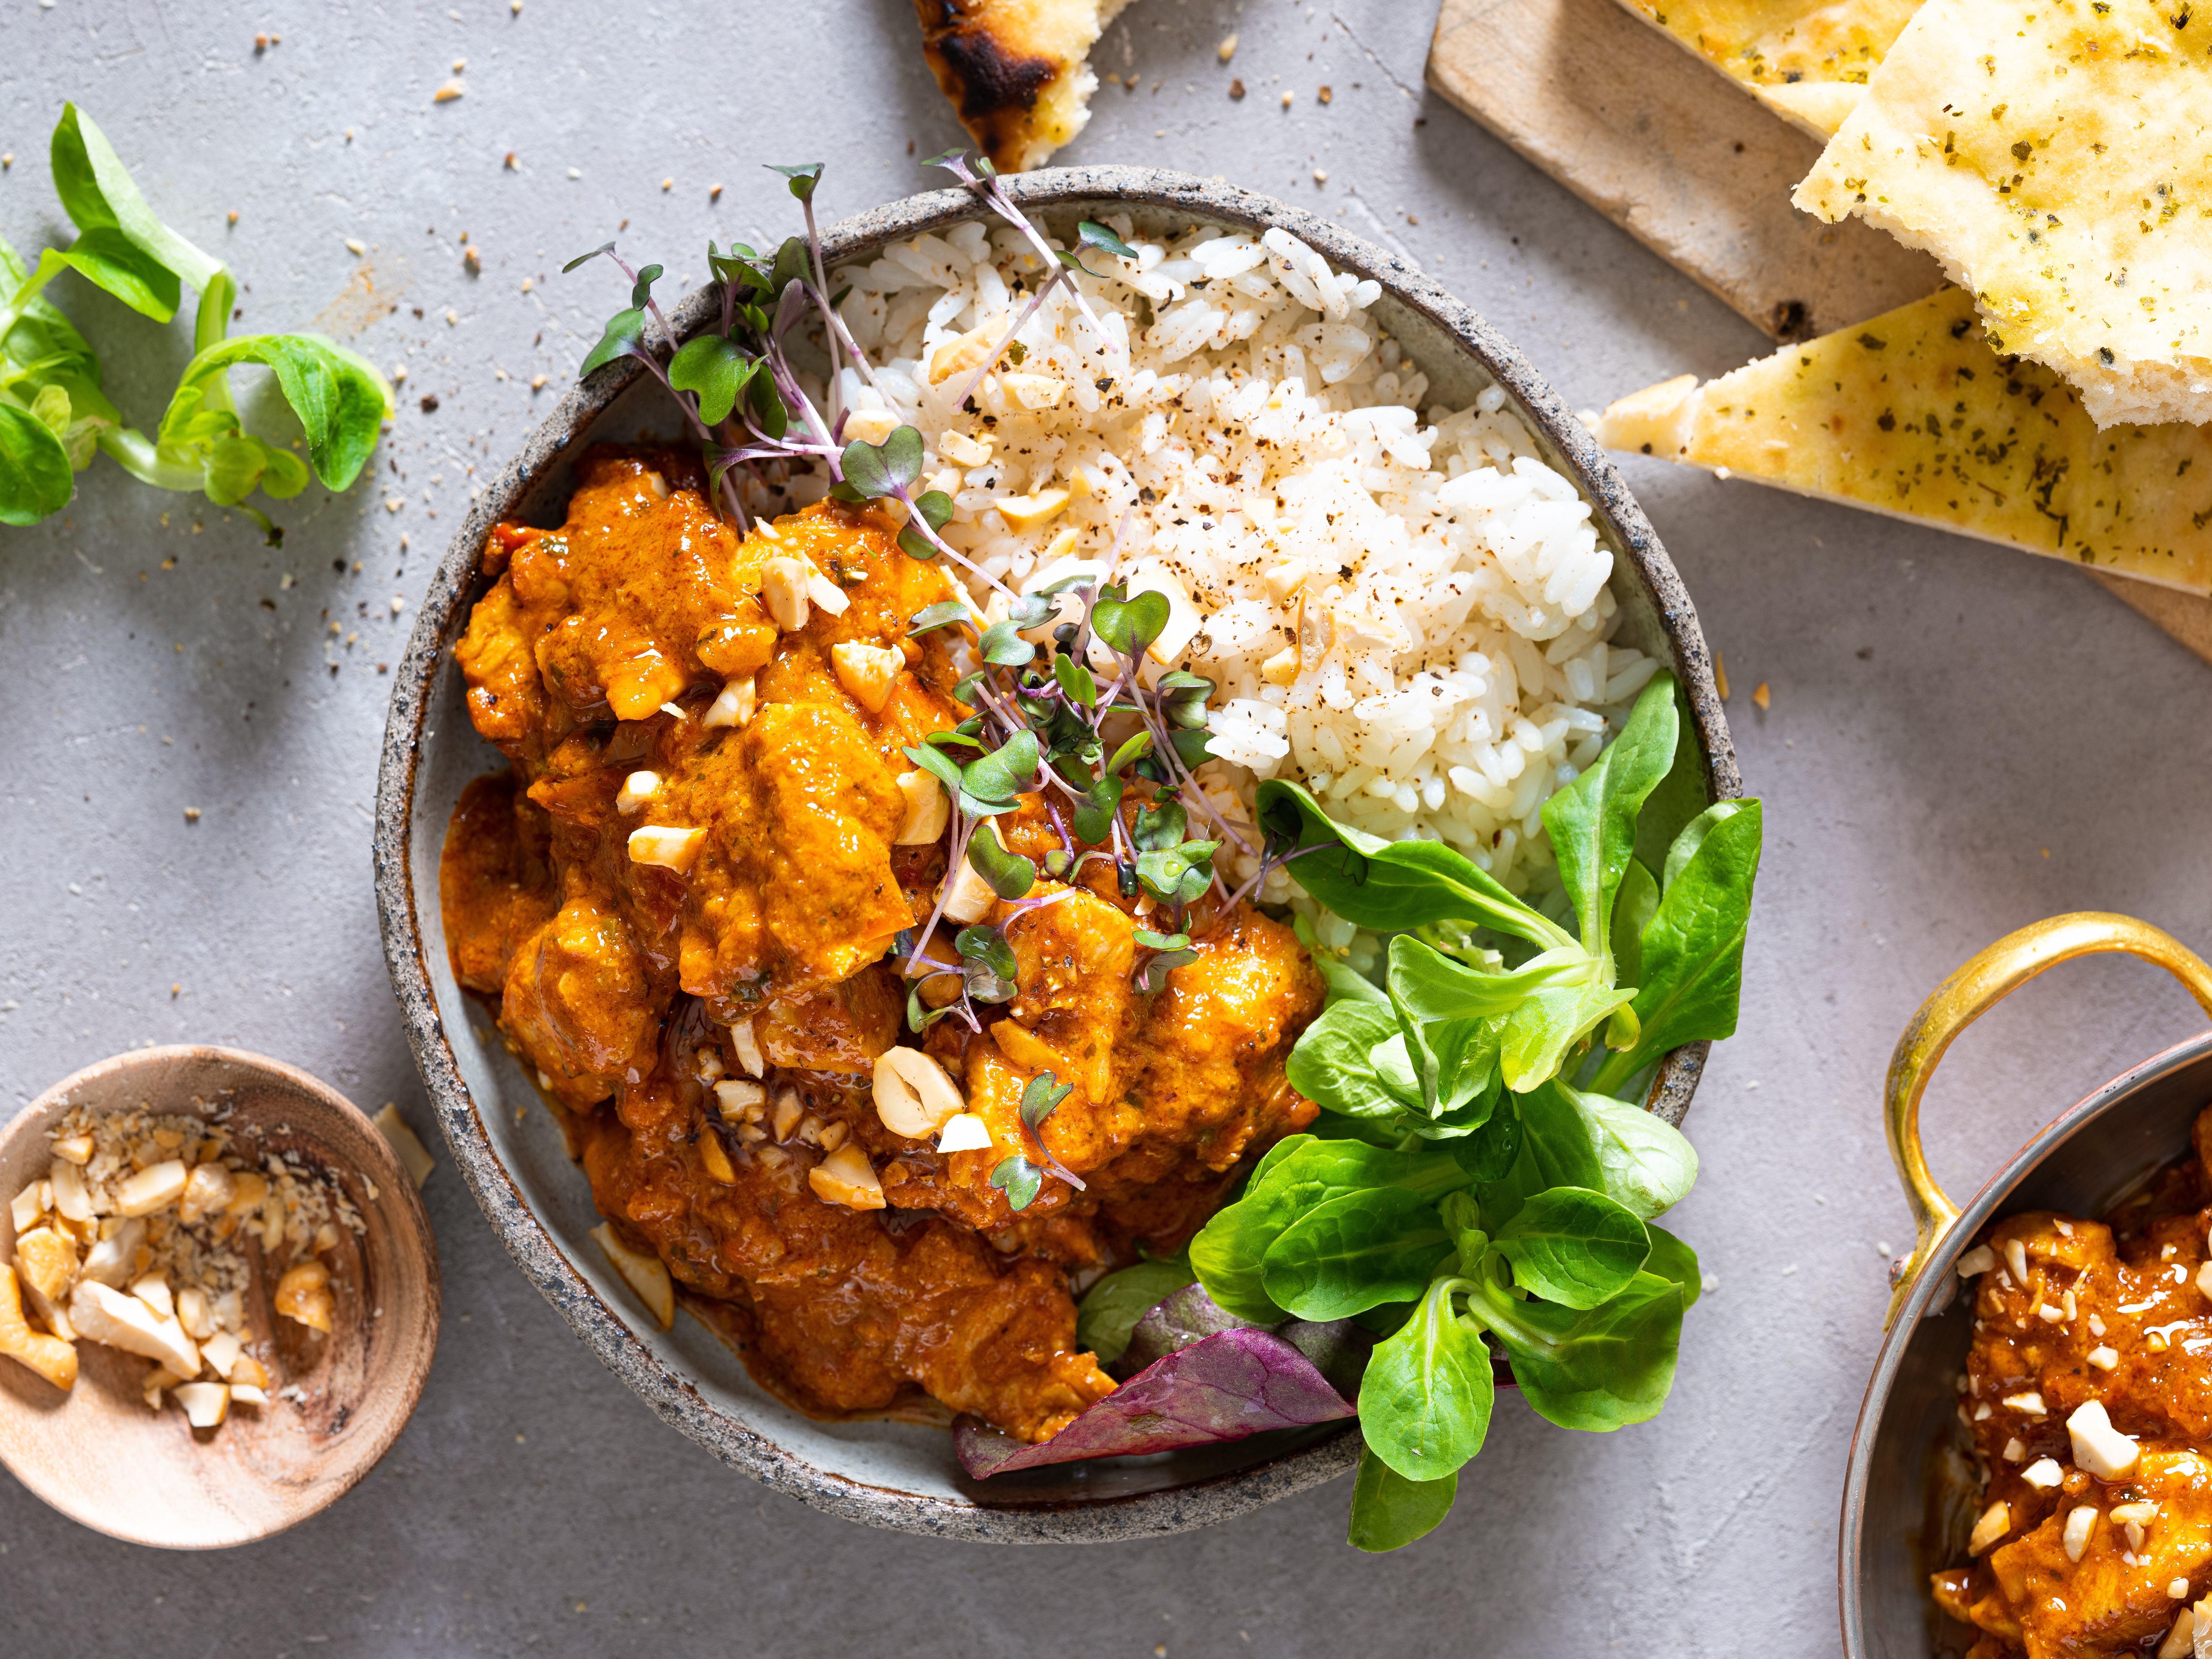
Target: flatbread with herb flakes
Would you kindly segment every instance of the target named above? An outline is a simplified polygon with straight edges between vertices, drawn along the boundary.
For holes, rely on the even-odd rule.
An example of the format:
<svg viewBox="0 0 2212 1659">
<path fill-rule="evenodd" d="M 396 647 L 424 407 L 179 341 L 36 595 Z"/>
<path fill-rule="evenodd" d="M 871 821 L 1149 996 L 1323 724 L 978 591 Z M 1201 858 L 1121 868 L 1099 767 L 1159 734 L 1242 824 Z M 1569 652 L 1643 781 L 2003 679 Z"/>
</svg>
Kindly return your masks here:
<svg viewBox="0 0 2212 1659">
<path fill-rule="evenodd" d="M 2098 428 L 2073 389 L 2045 368 L 1991 350 L 1969 295 L 1948 289 L 1862 325 L 1787 349 L 1700 386 L 1690 374 L 1620 399 L 1606 410 L 1595 429 L 1607 447 L 1650 454 L 1900 517 L 2198 593 L 2212 592 L 2212 431 L 2185 424 Z"/>
<path fill-rule="evenodd" d="M 1129 0 L 915 0 L 928 65 L 976 145 L 1002 173 L 1042 167 L 1086 125 L 1097 78 L 1085 61 L 1089 50 Z"/>
<path fill-rule="evenodd" d="M 1921 0 L 1622 0 L 1620 3 L 1740 82 L 1784 118 L 1822 139 L 1832 136 L 1856 106 L 1871 73 L 1910 19 Z"/>
<path fill-rule="evenodd" d="M 1855 212 L 1937 258 L 1976 297 L 1996 350 L 2030 357 L 2065 376 L 2097 424 L 2212 420 L 2212 11 L 2194 18 L 2186 0 L 1926 0 L 1870 80 L 1866 94 L 1794 196 L 1799 208 L 1832 222 Z"/>
</svg>

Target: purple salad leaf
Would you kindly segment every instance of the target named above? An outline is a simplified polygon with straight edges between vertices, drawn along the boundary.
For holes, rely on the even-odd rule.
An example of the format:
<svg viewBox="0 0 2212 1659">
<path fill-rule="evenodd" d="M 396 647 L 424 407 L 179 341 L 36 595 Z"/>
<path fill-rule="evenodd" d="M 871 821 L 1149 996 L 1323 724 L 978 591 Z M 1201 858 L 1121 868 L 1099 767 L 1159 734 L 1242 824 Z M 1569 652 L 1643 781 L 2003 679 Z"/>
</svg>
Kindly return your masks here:
<svg viewBox="0 0 2212 1659">
<path fill-rule="evenodd" d="M 1131 1379 L 1164 1357 L 1226 1330 L 1265 1328 L 1218 1307 L 1200 1284 L 1194 1282 L 1175 1290 L 1140 1316 L 1133 1328 L 1129 1343 L 1120 1360 L 1108 1370 L 1121 1381 Z"/>
<path fill-rule="evenodd" d="M 1352 1419 L 1357 1411 L 1295 1346 L 1267 1331 L 1239 1328 L 1218 1333 L 1167 1355 L 1090 1408 L 1050 1440 L 1029 1447 L 964 1418 L 955 1426 L 955 1448 L 968 1474 L 976 1479 L 1048 1465 L 1109 1456 L 1142 1455 L 1241 1440 L 1255 1433 Z"/>
</svg>

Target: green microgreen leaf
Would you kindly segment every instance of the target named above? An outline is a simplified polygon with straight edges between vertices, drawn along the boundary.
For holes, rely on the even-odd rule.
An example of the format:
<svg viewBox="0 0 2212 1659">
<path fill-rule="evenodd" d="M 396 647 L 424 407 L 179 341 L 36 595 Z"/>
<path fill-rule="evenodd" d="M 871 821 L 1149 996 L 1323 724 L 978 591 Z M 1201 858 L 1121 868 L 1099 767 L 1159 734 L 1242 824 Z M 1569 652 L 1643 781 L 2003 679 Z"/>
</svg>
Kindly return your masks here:
<svg viewBox="0 0 2212 1659">
<path fill-rule="evenodd" d="M 1126 788 L 1124 781 L 1109 773 L 1097 778 L 1085 793 L 1083 805 L 1076 808 L 1072 817 L 1072 830 L 1078 839 L 1094 845 L 1108 842 L 1111 831 L 1111 825 Z"/>
<path fill-rule="evenodd" d="M 1001 1161 L 991 1172 L 988 1184 L 1005 1192 L 1011 1209 L 1018 1212 L 1026 1209 L 1037 1195 L 1042 1183 L 1043 1171 L 1022 1154 L 1015 1154 Z"/>
<path fill-rule="evenodd" d="M 1092 629 L 1103 641 L 1125 657 L 1138 657 L 1164 629 L 1170 617 L 1170 605 L 1165 594 L 1149 590 L 1125 601 L 1116 587 L 1103 591 L 1093 610 Z"/>
<path fill-rule="evenodd" d="M 651 264 L 641 268 L 634 282 L 631 302 L 633 307 L 642 309 L 651 302 L 651 287 L 664 273 L 664 267 L 658 264 Z"/>
<path fill-rule="evenodd" d="M 1220 843 L 1210 841 L 1190 841 L 1174 848 L 1141 854 L 1136 861 L 1137 878 L 1145 889 L 1165 903 L 1188 904 L 1204 893 L 1213 879 L 1210 860 Z"/>
<path fill-rule="evenodd" d="M 1177 801 L 1164 794 L 1139 811 L 1131 831 L 1132 842 L 1142 852 L 1156 852 L 1176 847 L 1184 841 L 1188 826 L 1187 811 Z"/>
<path fill-rule="evenodd" d="M 811 200 L 822 178 L 824 164 L 820 162 L 792 166 L 768 164 L 768 168 L 786 177 L 791 195 L 803 202 Z"/>
<path fill-rule="evenodd" d="M 1036 884 L 1036 867 L 1030 859 L 1009 851 L 988 828 L 970 836 L 968 847 L 968 861 L 1000 898 L 1011 901 L 1026 896 Z"/>
<path fill-rule="evenodd" d="M 614 241 L 611 240 L 596 248 L 571 259 L 562 266 L 562 274 L 571 273 L 591 260 L 602 255 L 611 253 L 617 246 Z"/>
<path fill-rule="evenodd" d="M 671 387 L 698 393 L 700 421 L 711 428 L 728 419 L 748 380 L 760 366 L 757 359 L 750 356 L 732 341 L 718 335 L 704 334 L 688 341 L 672 357 L 667 370 Z"/>
<path fill-rule="evenodd" d="M 925 744 L 905 746 L 901 752 L 936 779 L 957 797 L 963 790 L 963 775 L 960 765 L 935 745 L 937 738 L 958 734 L 940 732 L 933 734 Z"/>
<path fill-rule="evenodd" d="M 909 635 L 920 635 L 967 621 L 971 614 L 968 606 L 958 599 L 948 599 L 927 607 L 909 617 Z"/>
<path fill-rule="evenodd" d="M 642 309 L 633 307 L 616 313 L 605 324 L 601 338 L 581 362 L 578 373 L 580 380 L 619 356 L 641 354 L 646 318 Z"/>
<path fill-rule="evenodd" d="M 1109 775 L 1119 774 L 1124 767 L 1151 754 L 1154 741 L 1151 732 L 1140 732 L 1123 742 L 1115 750 L 1106 769 Z"/>
<path fill-rule="evenodd" d="M 1030 1080 L 1024 1088 L 1019 1111 L 1021 1120 L 1032 1133 L 1037 1132 L 1044 1121 L 1073 1091 L 1073 1085 L 1060 1085 L 1054 1073 L 1047 1070 Z"/>
<path fill-rule="evenodd" d="M 840 462 L 844 481 L 865 498 L 874 499 L 896 495 L 906 489 L 919 477 L 924 458 L 924 442 L 918 428 L 902 425 L 887 436 L 879 446 L 856 440 L 844 448 Z"/>
<path fill-rule="evenodd" d="M 70 102 L 66 104 L 50 144 L 50 162 L 56 192 L 70 219 L 82 233 L 110 229 L 195 291 L 204 290 L 222 266 L 218 262 L 162 223 L 137 190 L 115 150 L 95 124 Z"/>
<path fill-rule="evenodd" d="M 967 765 L 960 785 L 963 809 L 982 816 L 1012 810 L 1021 790 L 1028 786 L 1037 770 L 1040 755 L 1034 734 L 1022 730 L 1000 747 Z"/>
<path fill-rule="evenodd" d="M 1010 1000 L 1018 993 L 1018 959 L 1001 930 L 988 927 L 972 926 L 963 929 L 955 938 L 955 948 L 963 962 L 965 985 L 969 996 L 978 1001 L 996 1003 Z"/>
<path fill-rule="evenodd" d="M 1029 664 L 1036 656 L 1036 647 L 1021 636 L 1017 622 L 1011 617 L 991 625 L 983 631 L 978 641 L 977 654 L 987 663 L 996 666 L 1019 667 Z"/>
</svg>

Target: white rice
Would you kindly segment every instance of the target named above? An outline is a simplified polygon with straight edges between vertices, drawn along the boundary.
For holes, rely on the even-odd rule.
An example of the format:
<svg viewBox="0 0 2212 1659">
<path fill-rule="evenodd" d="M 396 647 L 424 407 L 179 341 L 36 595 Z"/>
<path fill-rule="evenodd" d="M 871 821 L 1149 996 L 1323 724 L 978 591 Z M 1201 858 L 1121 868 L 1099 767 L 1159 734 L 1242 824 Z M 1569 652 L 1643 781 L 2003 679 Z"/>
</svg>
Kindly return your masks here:
<svg viewBox="0 0 2212 1659">
<path fill-rule="evenodd" d="M 1113 575 L 1170 592 L 1176 613 L 1161 642 L 1178 664 L 1214 679 L 1213 752 L 1200 779 L 1231 817 L 1249 822 L 1255 782 L 1277 775 L 1304 781 L 1337 818 L 1383 836 L 1440 838 L 1519 891 L 1555 887 L 1540 805 L 1589 764 L 1657 664 L 1609 641 L 1619 617 L 1606 585 L 1613 564 L 1573 484 L 1536 459 L 1529 434 L 1492 386 L 1467 410 L 1421 409 L 1428 381 L 1366 313 L 1378 285 L 1340 274 L 1291 236 L 1193 230 L 1158 244 L 1139 241 L 1126 219 L 1109 222 L 1139 254 L 1134 265 L 1089 249 L 1085 263 L 1115 275 L 1075 280 L 1108 338 L 1060 291 L 1021 330 L 1022 361 L 1003 361 L 974 392 L 975 416 L 957 404 L 973 368 L 930 370 L 969 337 L 980 363 L 1042 281 L 1042 263 L 1018 232 L 972 223 L 895 246 L 872 264 L 847 267 L 842 316 L 873 366 L 874 386 L 844 370 L 843 400 L 887 431 L 890 416 L 919 427 L 929 446 L 926 483 L 956 502 L 945 539 L 1012 586 L 1030 589 L 1114 554 Z M 1024 526 L 1024 507 L 1053 489 L 1071 492 L 1066 507 Z M 1255 866 L 1231 848 L 1217 861 L 1237 879 Z M 1324 942 L 1352 945 L 1352 929 L 1322 916 Z M 1291 884 L 1277 872 L 1264 896 L 1288 901 Z M 800 499 L 819 495 L 821 480 L 797 479 Z"/>
</svg>

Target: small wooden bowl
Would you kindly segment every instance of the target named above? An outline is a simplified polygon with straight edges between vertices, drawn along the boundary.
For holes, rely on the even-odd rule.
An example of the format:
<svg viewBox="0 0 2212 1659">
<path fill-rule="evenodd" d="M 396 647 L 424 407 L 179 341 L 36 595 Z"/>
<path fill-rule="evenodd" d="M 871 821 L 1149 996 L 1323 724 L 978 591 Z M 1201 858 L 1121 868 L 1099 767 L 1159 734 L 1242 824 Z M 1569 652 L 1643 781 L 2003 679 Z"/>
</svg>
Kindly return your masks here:
<svg viewBox="0 0 2212 1659">
<path fill-rule="evenodd" d="M 331 1266 L 337 1309 L 333 1333 L 319 1338 L 272 1313 L 255 1245 L 247 1248 L 256 1270 L 246 1307 L 250 1330 L 276 1353 L 267 1406 L 235 1408 L 218 1429 L 194 1431 L 173 1401 L 150 1413 L 140 1394 L 153 1362 L 88 1341 L 78 1342 L 81 1372 L 74 1389 L 62 1393 L 15 1360 L 0 1356 L 0 1461 L 31 1491 L 72 1519 L 125 1541 L 182 1550 L 225 1547 L 270 1536 L 319 1511 L 358 1483 L 394 1441 L 418 1399 L 435 1346 L 441 1292 L 434 1238 L 416 1188 L 380 1132 L 359 1109 L 313 1077 L 270 1059 L 222 1048 L 175 1046 L 140 1050 L 104 1060 L 57 1084 L 0 1130 L 0 1203 L 49 1167 L 47 1129 L 72 1105 L 204 1115 L 228 1104 L 234 1124 L 258 1126 L 258 1149 L 291 1152 L 334 1175 L 367 1224 L 321 1257 Z M 0 1226 L 0 1261 L 12 1259 L 12 1234 Z M 276 1390 L 296 1385 L 305 1397 L 277 1397 Z"/>
</svg>

